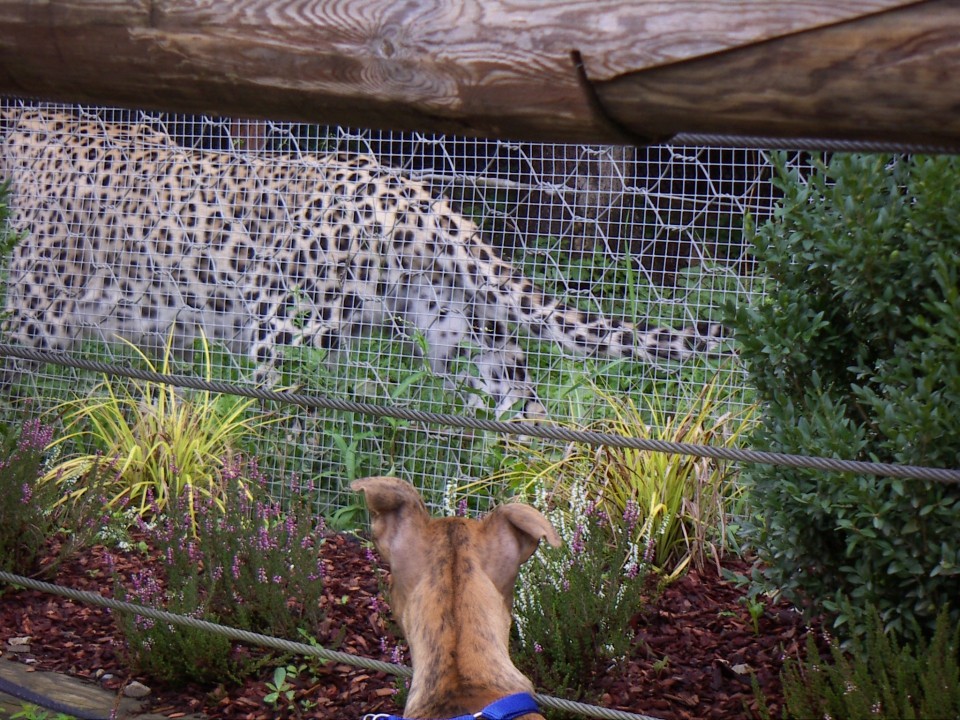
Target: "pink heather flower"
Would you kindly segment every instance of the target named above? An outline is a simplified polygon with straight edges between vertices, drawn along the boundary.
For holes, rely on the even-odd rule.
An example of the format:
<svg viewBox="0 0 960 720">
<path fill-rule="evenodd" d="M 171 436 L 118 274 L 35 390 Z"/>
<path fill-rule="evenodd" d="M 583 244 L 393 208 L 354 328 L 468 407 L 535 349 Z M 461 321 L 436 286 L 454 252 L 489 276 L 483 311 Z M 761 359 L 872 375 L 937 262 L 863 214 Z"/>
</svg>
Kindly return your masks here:
<svg viewBox="0 0 960 720">
<path fill-rule="evenodd" d="M 584 529 L 583 525 L 578 525 L 575 531 L 573 539 L 572 539 L 570 548 L 571 552 L 574 556 L 578 556 L 584 552 L 585 548 L 585 544 L 583 539 Z"/>
<path fill-rule="evenodd" d="M 631 498 L 626 504 L 623 515 L 623 520 L 625 524 L 627 533 L 631 535 L 640 518 L 640 512 L 638 504 Z"/>
<path fill-rule="evenodd" d="M 320 580 L 324 578 L 326 574 L 322 559 L 318 558 L 315 572 L 311 575 L 310 580 Z"/>
<path fill-rule="evenodd" d="M 33 494 L 33 489 L 29 483 L 23 483 L 21 490 L 21 503 L 25 505 L 29 504 L 32 498 Z"/>
<path fill-rule="evenodd" d="M 22 427 L 20 436 L 18 442 L 17 449 L 22 452 L 39 452 L 45 450 L 52 440 L 53 436 L 53 428 L 43 425 L 39 419 L 26 421 Z"/>
<path fill-rule="evenodd" d="M 539 654 L 543 653 L 543 647 L 537 642 L 535 642 L 533 648 L 535 653 Z"/>
<path fill-rule="evenodd" d="M 457 504 L 456 511 L 456 516 L 463 517 L 467 515 L 467 510 L 468 506 L 466 498 L 462 498 Z"/>
<path fill-rule="evenodd" d="M 654 555 L 655 545 L 654 538 L 651 537 L 648 541 L 645 549 L 643 559 L 645 563 L 650 563 L 653 559 Z"/>
</svg>

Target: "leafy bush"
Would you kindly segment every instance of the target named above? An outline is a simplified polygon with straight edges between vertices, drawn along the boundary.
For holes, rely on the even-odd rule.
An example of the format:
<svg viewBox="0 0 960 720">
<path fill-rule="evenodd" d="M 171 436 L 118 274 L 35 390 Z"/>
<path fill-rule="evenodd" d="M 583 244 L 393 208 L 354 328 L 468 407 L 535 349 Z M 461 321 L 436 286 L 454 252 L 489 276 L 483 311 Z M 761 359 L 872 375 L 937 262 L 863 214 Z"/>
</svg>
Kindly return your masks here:
<svg viewBox="0 0 960 720">
<path fill-rule="evenodd" d="M 514 494 L 530 497 L 534 489 L 543 486 L 551 488 L 559 502 L 574 503 L 577 493 L 583 493 L 611 517 L 620 517 L 632 507 L 640 516 L 631 529 L 631 542 L 643 543 L 652 538 L 650 563 L 669 576 L 679 574 L 690 562 L 701 569 L 711 558 L 717 560 L 726 551 L 727 537 L 725 530 L 732 503 L 740 492 L 729 464 L 711 459 L 622 448 L 572 443 L 560 449 L 547 443 L 534 449 L 524 442 L 513 444 L 517 459 L 502 472 L 486 480 L 457 488 L 458 492 L 489 491 L 505 484 Z M 695 398 L 668 411 L 658 396 L 646 397 L 640 405 L 630 397 L 606 392 L 591 382 L 585 386 L 600 405 L 588 405 L 606 417 L 589 423 L 585 429 L 620 436 L 733 447 L 753 421 L 753 408 L 729 409 L 725 404 L 725 391 L 712 381 Z"/>
<path fill-rule="evenodd" d="M 901 158 L 835 155 L 827 164 L 817 163 L 807 178 L 786 169 L 783 157 L 777 159 L 784 199 L 773 220 L 756 230 L 754 252 L 769 280 L 766 300 L 731 312 L 744 360 L 766 410 L 752 443 L 757 449 L 825 456 L 956 468 L 960 459 L 960 267 L 956 260 L 960 230 L 960 158 Z M 854 636 L 866 633 L 865 606 L 875 604 L 886 627 L 913 636 L 915 626 L 931 632 L 939 609 L 951 603 L 951 621 L 960 623 L 960 542 L 955 529 L 960 510 L 960 486 L 757 465 L 743 470 L 758 521 L 751 529 L 767 581 L 794 599 L 827 611 Z"/>
<path fill-rule="evenodd" d="M 0 569 L 21 575 L 50 574 L 60 563 L 89 542 L 110 519 L 104 517 L 104 501 L 99 489 L 102 484 L 95 473 L 86 479 L 91 491 L 84 497 L 76 499 L 69 498 L 70 488 L 62 489 L 54 485 L 39 482 L 48 456 L 48 448 L 55 432 L 35 419 L 24 422 L 19 432 L 12 432 L 4 425 L 0 447 Z M 55 547 L 48 547 L 47 543 L 57 535 L 62 541 Z M 44 556 L 48 561 L 42 568 L 39 563 Z"/>
<path fill-rule="evenodd" d="M 66 432 L 55 444 L 83 443 L 86 451 L 65 458 L 49 469 L 44 477 L 45 482 L 68 483 L 106 464 L 115 469 L 108 491 L 110 505 L 127 504 L 142 513 L 163 509 L 186 493 L 192 498 L 199 494 L 208 496 L 220 505 L 224 501 L 217 495 L 222 459 L 230 454 L 245 434 L 252 434 L 275 418 L 249 414 L 254 400 L 202 391 L 190 392 L 156 382 L 106 377 L 89 396 L 79 397 L 60 406 L 65 418 Z M 161 365 L 156 368 L 145 354 L 130 345 L 149 369 L 166 374 L 171 372 L 171 333 Z M 207 378 L 211 377 L 212 363 L 209 347 L 203 343 Z"/>
<path fill-rule="evenodd" d="M 320 555 L 324 522 L 314 514 L 308 494 L 293 492 L 285 510 L 264 492 L 266 481 L 254 461 L 236 457 L 225 462 L 221 509 L 214 496 L 189 489 L 152 525 L 140 522 L 148 540 L 164 558 L 164 577 L 157 577 L 148 569 L 134 577 L 129 591 L 118 584 L 117 593 L 130 601 L 280 637 L 295 637 L 299 628 L 313 628 L 322 618 L 323 567 Z M 187 628 L 170 626 L 146 618 L 122 616 L 120 622 L 131 660 L 141 670 L 166 681 L 217 680 L 218 673 L 235 674 L 242 670 L 232 659 L 230 640 Z"/>
<path fill-rule="evenodd" d="M 783 673 L 786 718 L 843 718 L 849 720 L 885 718 L 960 718 L 960 668 L 957 661 L 960 648 L 960 627 L 952 623 L 945 612 L 940 614 L 930 644 L 921 642 L 917 648 L 903 647 L 885 634 L 882 622 L 874 612 L 868 619 L 868 630 L 864 638 L 853 642 L 845 653 L 835 641 L 831 643 L 829 660 L 822 657 L 812 637 L 808 635 L 806 660 L 802 663 L 788 658 Z"/>
<path fill-rule="evenodd" d="M 549 501 L 544 493 L 539 493 L 538 506 L 548 517 L 564 541 L 563 548 L 535 554 L 521 570 L 515 593 L 514 612 L 515 655 L 521 668 L 530 673 L 543 686 L 579 694 L 591 675 L 627 653 L 632 643 L 631 620 L 643 609 L 641 596 L 647 585 L 652 538 L 643 546 L 631 540 L 639 518 L 638 507 L 630 505 L 624 518 L 611 518 L 596 504 L 586 501 L 583 493 L 576 494 L 573 506 L 566 512 Z"/>
</svg>

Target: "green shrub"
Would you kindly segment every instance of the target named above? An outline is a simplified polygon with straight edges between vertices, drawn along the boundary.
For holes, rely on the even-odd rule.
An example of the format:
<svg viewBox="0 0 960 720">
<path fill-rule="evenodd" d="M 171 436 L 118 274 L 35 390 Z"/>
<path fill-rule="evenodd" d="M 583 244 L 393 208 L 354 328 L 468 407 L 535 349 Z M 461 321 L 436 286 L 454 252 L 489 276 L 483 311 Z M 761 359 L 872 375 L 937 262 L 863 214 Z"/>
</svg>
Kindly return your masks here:
<svg viewBox="0 0 960 720">
<path fill-rule="evenodd" d="M 835 641 L 831 643 L 829 659 L 822 657 L 812 636 L 808 636 L 806 659 L 803 663 L 788 658 L 783 673 L 785 715 L 790 718 L 843 718 L 847 720 L 886 718 L 908 719 L 960 718 L 960 669 L 957 664 L 960 647 L 960 626 L 953 624 L 945 612 L 940 614 L 930 643 L 921 642 L 916 649 L 900 645 L 885 634 L 882 622 L 875 612 L 869 616 L 867 633 L 862 640 L 853 641 L 845 653 Z"/>
<path fill-rule="evenodd" d="M 766 412 L 751 444 L 758 449 L 833 457 L 947 467 L 960 466 L 960 266 L 956 259 L 960 243 L 960 158 L 900 158 L 837 155 L 803 177 L 786 169 L 782 155 L 777 160 L 784 199 L 774 218 L 755 232 L 754 253 L 768 279 L 766 300 L 731 312 L 741 351 Z M 828 613 L 853 636 L 865 634 L 865 606 L 875 605 L 886 627 L 913 636 L 917 627 L 931 633 L 939 608 L 952 604 L 951 621 L 960 623 L 960 541 L 955 529 L 960 510 L 960 487 L 953 485 L 757 465 L 745 468 L 743 475 L 758 520 L 751 531 L 767 580 L 797 602 L 807 602 Z"/>
</svg>

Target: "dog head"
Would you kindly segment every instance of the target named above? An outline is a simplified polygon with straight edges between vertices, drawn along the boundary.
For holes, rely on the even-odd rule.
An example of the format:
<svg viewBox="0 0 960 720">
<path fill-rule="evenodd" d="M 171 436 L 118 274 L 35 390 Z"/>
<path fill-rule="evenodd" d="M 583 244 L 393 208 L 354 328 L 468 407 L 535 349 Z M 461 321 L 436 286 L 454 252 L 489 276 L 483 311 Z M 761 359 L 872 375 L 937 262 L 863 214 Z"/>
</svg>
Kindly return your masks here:
<svg viewBox="0 0 960 720">
<path fill-rule="evenodd" d="M 533 554 L 542 538 L 556 548 L 562 541 L 544 515 L 524 504 L 502 504 L 482 519 L 431 518 L 418 492 L 407 482 L 391 477 L 373 477 L 355 481 L 351 487 L 364 493 L 371 516 L 374 542 L 391 571 L 391 606 L 410 647 L 414 675 L 404 714 L 411 718 L 444 717 L 476 712 L 507 694 L 533 691 L 530 681 L 512 664 L 508 651 L 514 585 L 521 565 Z"/>
</svg>

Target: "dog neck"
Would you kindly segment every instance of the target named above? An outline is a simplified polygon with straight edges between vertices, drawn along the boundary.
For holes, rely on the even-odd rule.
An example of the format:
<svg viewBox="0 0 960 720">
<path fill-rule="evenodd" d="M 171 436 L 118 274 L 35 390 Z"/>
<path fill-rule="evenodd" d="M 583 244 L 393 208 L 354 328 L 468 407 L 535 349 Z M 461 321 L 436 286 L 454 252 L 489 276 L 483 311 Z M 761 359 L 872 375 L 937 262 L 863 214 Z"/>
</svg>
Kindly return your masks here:
<svg viewBox="0 0 960 720">
<path fill-rule="evenodd" d="M 405 714 L 418 718 L 443 718 L 478 710 L 507 695 L 534 692 L 531 683 L 515 666 L 509 657 L 510 604 L 482 569 L 483 561 L 469 537 L 470 521 L 460 518 L 448 518 L 432 522 L 421 549 L 429 559 L 416 583 L 393 582 L 391 601 L 408 641 L 414 673 Z"/>
</svg>

